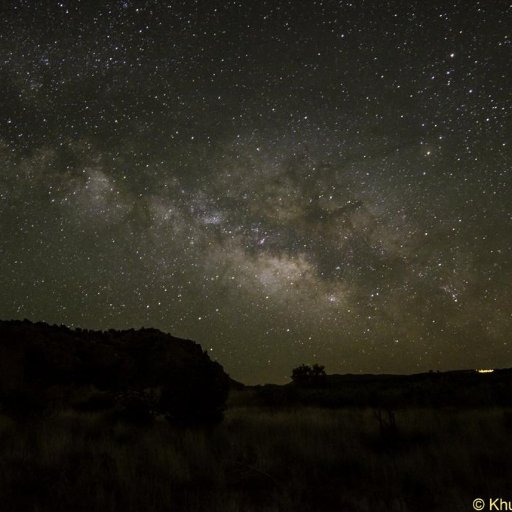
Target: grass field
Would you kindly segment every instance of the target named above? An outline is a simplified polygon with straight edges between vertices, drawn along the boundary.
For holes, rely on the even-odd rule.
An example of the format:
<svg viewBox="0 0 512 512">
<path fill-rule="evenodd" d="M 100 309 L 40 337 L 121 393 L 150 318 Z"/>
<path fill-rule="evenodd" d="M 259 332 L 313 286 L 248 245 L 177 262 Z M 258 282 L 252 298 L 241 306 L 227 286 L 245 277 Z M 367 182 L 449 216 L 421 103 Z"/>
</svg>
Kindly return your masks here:
<svg viewBox="0 0 512 512">
<path fill-rule="evenodd" d="M 497 496 L 510 499 L 512 476 L 512 412 L 504 409 L 407 409 L 395 411 L 396 428 L 384 429 L 373 409 L 346 409 L 332 410 L 313 408 L 273 409 L 258 407 L 230 407 L 223 423 L 210 428 L 190 429 L 174 427 L 164 420 L 158 420 L 148 427 L 117 422 L 104 413 L 82 413 L 66 411 L 36 421 L 20 423 L 4 416 L 0 417 L 0 509 L 11 512 L 74 511 L 78 512 L 221 511 L 469 511 L 476 497 Z"/>
</svg>

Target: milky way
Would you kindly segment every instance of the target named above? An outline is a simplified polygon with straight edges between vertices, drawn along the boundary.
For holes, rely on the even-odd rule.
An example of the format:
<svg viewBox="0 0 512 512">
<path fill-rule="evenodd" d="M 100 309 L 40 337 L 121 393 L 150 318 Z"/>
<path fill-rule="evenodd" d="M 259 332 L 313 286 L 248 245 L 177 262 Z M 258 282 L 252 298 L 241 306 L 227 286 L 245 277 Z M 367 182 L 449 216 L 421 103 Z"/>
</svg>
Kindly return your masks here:
<svg viewBox="0 0 512 512">
<path fill-rule="evenodd" d="M 293 367 L 303 362 L 324 364 L 329 372 L 413 372 L 434 369 L 512 366 L 512 297 L 511 68 L 511 8 L 508 1 L 429 1 L 135 2 L 9 2 L 0 19 L 0 230 L 0 316 L 100 329 L 151 326 L 197 341 L 234 377 L 247 383 L 286 381 Z"/>
</svg>

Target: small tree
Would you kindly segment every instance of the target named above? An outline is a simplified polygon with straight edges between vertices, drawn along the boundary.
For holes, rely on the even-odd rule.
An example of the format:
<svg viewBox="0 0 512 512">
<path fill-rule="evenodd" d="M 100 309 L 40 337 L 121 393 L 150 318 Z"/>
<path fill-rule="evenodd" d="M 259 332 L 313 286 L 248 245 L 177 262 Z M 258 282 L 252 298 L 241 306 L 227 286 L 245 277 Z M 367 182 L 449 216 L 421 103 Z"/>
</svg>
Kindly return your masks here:
<svg viewBox="0 0 512 512">
<path fill-rule="evenodd" d="M 295 384 L 303 386 L 308 386 L 312 387 L 325 385 L 326 379 L 325 367 L 321 365 L 315 364 L 311 366 L 302 364 L 302 365 L 292 370 L 292 380 Z"/>
<path fill-rule="evenodd" d="M 171 421 L 184 424 L 198 424 L 213 423 L 222 420 L 225 406 L 229 391 L 229 380 L 220 365 L 205 358 L 194 366 L 189 366 L 185 368 L 175 370 L 169 374 L 163 387 L 159 403 L 160 412 Z"/>
</svg>

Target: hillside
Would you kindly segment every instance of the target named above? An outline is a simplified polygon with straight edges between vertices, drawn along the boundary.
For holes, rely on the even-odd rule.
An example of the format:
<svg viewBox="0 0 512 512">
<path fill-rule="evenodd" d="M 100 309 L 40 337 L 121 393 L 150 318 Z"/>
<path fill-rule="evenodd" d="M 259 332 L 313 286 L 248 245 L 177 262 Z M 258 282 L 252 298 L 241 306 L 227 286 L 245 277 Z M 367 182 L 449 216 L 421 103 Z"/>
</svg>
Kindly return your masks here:
<svg viewBox="0 0 512 512">
<path fill-rule="evenodd" d="M 206 400 L 220 407 L 228 394 L 229 378 L 219 363 L 213 362 L 197 343 L 177 338 L 154 329 L 127 330 L 123 331 L 110 330 L 105 332 L 64 327 L 26 321 L 0 321 L 0 402 L 4 404 L 14 402 L 20 403 L 20 396 L 38 399 L 39 403 L 58 400 L 65 403 L 76 401 L 77 389 L 94 388 L 113 397 L 122 394 L 159 396 L 163 389 L 182 408 L 199 406 L 204 408 Z"/>
</svg>

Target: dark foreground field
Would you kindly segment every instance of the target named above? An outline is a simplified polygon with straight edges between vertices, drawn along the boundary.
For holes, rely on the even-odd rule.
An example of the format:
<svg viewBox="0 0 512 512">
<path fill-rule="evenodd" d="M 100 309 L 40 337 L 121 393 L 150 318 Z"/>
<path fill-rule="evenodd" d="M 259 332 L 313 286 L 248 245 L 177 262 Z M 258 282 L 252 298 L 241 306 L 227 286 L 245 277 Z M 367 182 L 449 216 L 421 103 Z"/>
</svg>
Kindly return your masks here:
<svg viewBox="0 0 512 512">
<path fill-rule="evenodd" d="M 442 408 L 403 409 L 395 411 L 396 428 L 388 426 L 386 413 L 375 409 L 348 408 L 332 410 L 311 407 L 279 408 L 230 406 L 222 423 L 206 428 L 179 428 L 159 418 L 150 425 L 138 426 L 116 421 L 106 413 L 65 411 L 29 422 L 17 422 L 5 416 L 0 416 L 0 501 L 2 510 L 13 512 L 196 511 L 434 511 L 469 511 L 476 497 L 498 496 L 510 499 L 512 476 L 512 411 L 505 408 L 464 409 Z"/>
</svg>

